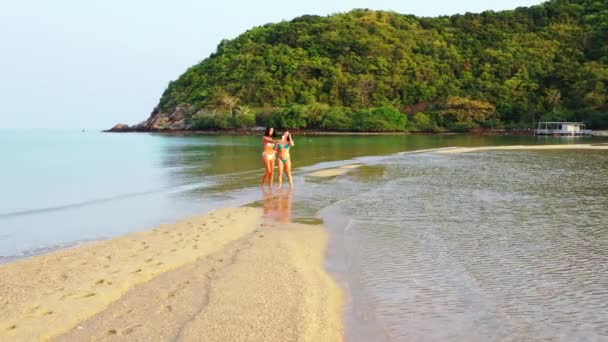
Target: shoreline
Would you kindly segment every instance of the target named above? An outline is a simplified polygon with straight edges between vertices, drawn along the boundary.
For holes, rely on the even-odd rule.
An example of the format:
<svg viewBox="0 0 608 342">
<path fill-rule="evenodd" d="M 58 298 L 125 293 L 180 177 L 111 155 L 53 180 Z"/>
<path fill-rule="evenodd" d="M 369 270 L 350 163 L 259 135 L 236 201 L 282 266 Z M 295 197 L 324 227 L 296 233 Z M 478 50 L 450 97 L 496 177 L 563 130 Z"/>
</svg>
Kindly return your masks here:
<svg viewBox="0 0 608 342">
<path fill-rule="evenodd" d="M 436 132 L 426 131 L 398 131 L 374 132 L 370 131 L 366 132 L 354 131 L 330 131 L 307 129 L 294 129 L 294 134 L 302 136 L 374 136 L 397 135 L 421 135 L 434 136 L 457 135 L 488 136 L 536 136 L 533 129 L 477 129 L 466 132 L 454 131 L 449 130 Z M 153 133 L 169 135 L 194 135 L 213 136 L 228 135 L 239 136 L 260 135 L 265 132 L 260 129 L 237 129 L 215 130 L 184 130 L 127 128 L 125 129 L 109 129 L 100 131 L 103 133 Z M 591 134 L 583 136 L 560 136 L 567 138 L 573 138 L 608 137 L 608 130 L 595 130 Z M 538 136 L 541 137 L 551 137 L 549 136 Z"/>
<path fill-rule="evenodd" d="M 406 131 L 367 132 L 353 131 L 330 131 L 303 129 L 293 129 L 294 134 L 302 136 L 374 136 L 397 135 L 435 135 L 439 136 L 446 135 L 475 135 L 479 136 L 488 135 L 515 135 L 519 136 L 523 135 L 532 136 L 534 135 L 532 130 L 516 130 L 490 129 L 478 130 L 467 132 L 448 131 L 436 132 Z M 203 135 L 208 136 L 231 135 L 237 136 L 262 135 L 265 131 L 258 129 L 238 129 L 216 130 L 182 130 L 160 129 L 138 129 L 131 128 L 127 129 L 111 129 L 100 131 L 104 133 L 153 133 L 169 135 Z"/>
<path fill-rule="evenodd" d="M 185 219 L 178 222 L 108 240 L 92 242 L 0 265 L 0 291 L 4 308 L 0 315 L 0 340 L 53 340 L 104 339 L 121 336 L 133 339 L 155 336 L 186 340 L 203 336 L 208 340 L 241 337 L 257 340 L 274 336 L 273 340 L 290 337 L 314 340 L 324 336 L 333 336 L 332 340 L 342 340 L 342 291 L 324 268 L 325 254 L 329 237 L 323 226 L 292 223 L 273 223 L 270 228 L 260 208 L 240 207 L 220 209 L 204 215 Z"/>
</svg>

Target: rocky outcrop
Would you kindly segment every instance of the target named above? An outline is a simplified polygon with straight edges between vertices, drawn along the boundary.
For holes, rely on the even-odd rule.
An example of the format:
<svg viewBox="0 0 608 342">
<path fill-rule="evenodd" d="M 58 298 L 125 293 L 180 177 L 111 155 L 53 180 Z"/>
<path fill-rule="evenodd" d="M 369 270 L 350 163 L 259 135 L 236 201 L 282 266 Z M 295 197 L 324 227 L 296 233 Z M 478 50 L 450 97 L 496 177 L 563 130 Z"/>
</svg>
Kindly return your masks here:
<svg viewBox="0 0 608 342">
<path fill-rule="evenodd" d="M 148 119 L 136 125 L 132 126 L 120 123 L 105 132 L 136 132 L 159 131 L 181 131 L 190 129 L 186 119 L 187 117 L 191 116 L 194 111 L 194 107 L 190 105 L 185 104 L 176 106 L 170 113 L 164 113 L 160 111 L 158 107 L 155 108 Z"/>
<path fill-rule="evenodd" d="M 126 124 L 121 123 L 117 124 L 107 131 L 110 132 L 127 132 L 132 130 L 130 126 Z"/>
<path fill-rule="evenodd" d="M 187 104 L 183 104 L 175 107 L 171 113 L 165 113 L 161 112 L 158 107 L 153 110 L 149 118 L 145 121 L 133 126 L 133 130 L 138 131 L 152 131 L 175 130 L 187 130 L 189 127 L 186 122 L 186 118 L 194 112 L 193 106 Z"/>
</svg>

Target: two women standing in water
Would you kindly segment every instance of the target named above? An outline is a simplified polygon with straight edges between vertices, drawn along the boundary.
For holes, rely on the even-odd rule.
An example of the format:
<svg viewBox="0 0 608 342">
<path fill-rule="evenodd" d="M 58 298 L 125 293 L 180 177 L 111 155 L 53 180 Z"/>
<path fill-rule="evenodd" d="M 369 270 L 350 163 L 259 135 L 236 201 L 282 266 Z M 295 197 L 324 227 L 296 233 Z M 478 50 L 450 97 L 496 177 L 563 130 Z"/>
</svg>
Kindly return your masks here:
<svg viewBox="0 0 608 342">
<path fill-rule="evenodd" d="M 290 148 L 296 145 L 289 131 L 285 131 L 282 136 L 281 140 L 274 140 L 274 128 L 270 127 L 266 129 L 262 142 L 263 148 L 262 158 L 265 168 L 265 173 L 262 182 L 262 188 L 268 183 L 271 190 L 273 186 L 273 179 L 275 163 L 276 159 L 278 159 L 279 167 L 279 189 L 282 187 L 283 173 L 286 173 L 291 188 L 293 188 L 293 182 L 291 170 Z"/>
</svg>

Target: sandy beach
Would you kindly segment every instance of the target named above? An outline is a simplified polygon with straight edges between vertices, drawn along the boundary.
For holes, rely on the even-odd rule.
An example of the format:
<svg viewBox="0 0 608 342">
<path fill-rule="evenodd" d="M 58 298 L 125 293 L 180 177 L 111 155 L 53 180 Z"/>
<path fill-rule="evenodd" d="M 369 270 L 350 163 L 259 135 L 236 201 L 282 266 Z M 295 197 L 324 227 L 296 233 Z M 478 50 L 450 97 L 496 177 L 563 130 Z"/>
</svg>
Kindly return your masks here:
<svg viewBox="0 0 608 342">
<path fill-rule="evenodd" d="M 602 144 L 560 144 L 558 145 L 522 145 L 500 146 L 471 147 L 469 148 L 461 147 L 447 148 L 436 151 L 435 153 L 442 154 L 456 154 L 481 151 L 516 150 L 608 150 L 608 145 Z"/>
<path fill-rule="evenodd" d="M 103 340 L 144 340 L 154 336 L 156 340 L 209 341 L 244 340 L 293 341 L 342 340 L 342 291 L 323 268 L 324 255 L 328 237 L 323 226 L 286 223 L 267 225 L 259 208 L 240 207 L 220 210 L 111 240 L 89 243 L 72 248 L 0 265 L 0 300 L 3 308 L 0 312 L 0 341 L 56 340 L 60 341 Z"/>
</svg>

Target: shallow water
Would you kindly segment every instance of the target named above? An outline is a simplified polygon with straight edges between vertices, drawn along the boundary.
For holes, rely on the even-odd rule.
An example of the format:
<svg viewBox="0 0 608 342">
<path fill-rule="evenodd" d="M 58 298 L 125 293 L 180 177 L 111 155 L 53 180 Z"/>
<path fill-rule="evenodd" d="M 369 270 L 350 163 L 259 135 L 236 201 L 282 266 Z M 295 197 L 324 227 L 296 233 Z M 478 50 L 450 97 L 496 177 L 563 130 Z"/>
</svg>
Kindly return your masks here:
<svg viewBox="0 0 608 342">
<path fill-rule="evenodd" d="M 260 137 L 242 136 L 180 136 L 152 134 L 105 134 L 93 132 L 65 131 L 0 131 L 0 152 L 3 158 L 0 174 L 0 260 L 33 254 L 82 241 L 111 237 L 146 228 L 165 222 L 172 222 L 182 217 L 206 212 L 214 208 L 244 204 L 263 197 L 257 188 L 262 172 Z M 406 150 L 453 145 L 474 146 L 493 144 L 536 143 L 540 141 L 526 137 L 411 136 L 410 136 L 373 136 L 296 137 L 297 145 L 292 152 L 297 175 L 347 159 L 373 155 L 385 155 Z"/>
<path fill-rule="evenodd" d="M 453 155 L 441 155 L 430 153 L 400 155 L 383 159 L 340 180 L 342 189 L 359 187 L 366 191 L 355 196 L 348 196 L 324 209 L 323 215 L 339 242 L 334 244 L 334 267 L 353 297 L 346 312 L 350 340 L 431 341 L 526 341 L 550 340 L 573 341 L 599 341 L 608 339 L 608 156 L 604 151 L 496 151 Z"/>
</svg>

